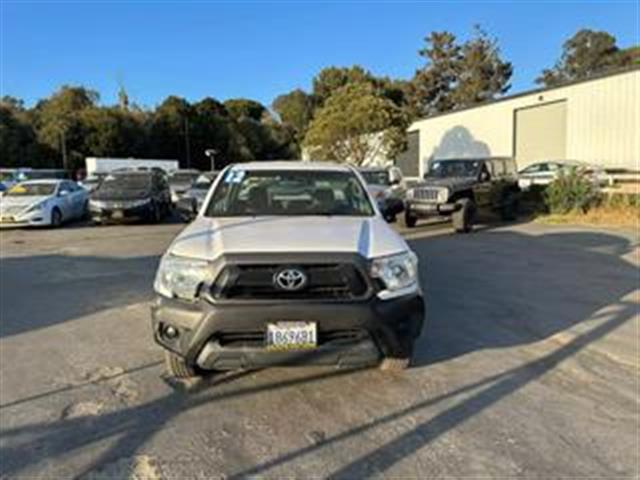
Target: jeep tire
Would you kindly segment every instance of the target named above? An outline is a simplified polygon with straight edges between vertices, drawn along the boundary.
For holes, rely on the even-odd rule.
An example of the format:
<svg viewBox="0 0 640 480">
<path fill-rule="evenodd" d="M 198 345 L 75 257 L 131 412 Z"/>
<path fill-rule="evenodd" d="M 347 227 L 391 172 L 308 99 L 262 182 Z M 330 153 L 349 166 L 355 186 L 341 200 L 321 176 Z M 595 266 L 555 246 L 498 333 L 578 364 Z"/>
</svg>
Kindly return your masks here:
<svg viewBox="0 0 640 480">
<path fill-rule="evenodd" d="M 175 378 L 184 379 L 197 377 L 198 375 L 195 369 L 187 364 L 183 358 L 174 353 L 169 351 L 165 351 L 165 361 L 167 373 Z"/>
<path fill-rule="evenodd" d="M 517 216 L 518 204 L 518 198 L 514 192 L 509 191 L 505 193 L 503 200 L 502 206 L 500 212 L 501 219 L 504 221 L 512 221 L 516 220 Z"/>
<path fill-rule="evenodd" d="M 457 202 L 460 206 L 460 208 L 452 214 L 452 219 L 454 230 L 458 233 L 468 233 L 471 231 L 475 214 L 475 205 L 473 201 L 467 198 L 463 198 Z"/>
<path fill-rule="evenodd" d="M 417 222 L 417 217 L 411 214 L 409 210 L 406 210 L 404 214 L 404 222 L 405 226 L 409 228 L 413 228 L 416 226 Z"/>
</svg>

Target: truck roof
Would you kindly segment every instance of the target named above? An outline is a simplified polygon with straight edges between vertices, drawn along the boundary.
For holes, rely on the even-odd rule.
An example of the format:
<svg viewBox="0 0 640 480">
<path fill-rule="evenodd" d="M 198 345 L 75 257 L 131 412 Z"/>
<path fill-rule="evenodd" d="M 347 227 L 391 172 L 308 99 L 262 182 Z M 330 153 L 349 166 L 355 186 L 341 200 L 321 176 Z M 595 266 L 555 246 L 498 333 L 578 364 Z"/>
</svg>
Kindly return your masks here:
<svg viewBox="0 0 640 480">
<path fill-rule="evenodd" d="M 332 162 L 300 161 L 259 161 L 257 162 L 251 162 L 234 165 L 232 168 L 236 168 L 244 170 L 262 171 L 275 170 L 290 170 L 313 171 L 334 171 L 351 172 L 351 166 L 349 165 Z"/>
</svg>

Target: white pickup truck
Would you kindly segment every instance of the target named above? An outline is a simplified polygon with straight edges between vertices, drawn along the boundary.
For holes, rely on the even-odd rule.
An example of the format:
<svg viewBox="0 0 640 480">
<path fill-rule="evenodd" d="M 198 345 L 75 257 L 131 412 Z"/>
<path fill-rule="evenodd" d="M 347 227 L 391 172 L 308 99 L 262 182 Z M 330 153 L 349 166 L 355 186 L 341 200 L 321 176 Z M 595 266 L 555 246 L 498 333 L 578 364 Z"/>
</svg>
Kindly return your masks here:
<svg viewBox="0 0 640 480">
<path fill-rule="evenodd" d="M 228 166 L 216 179 L 196 219 L 175 238 L 160 262 L 154 286 L 157 296 L 152 306 L 153 337 L 166 351 L 169 373 L 177 377 L 190 377 L 205 371 L 283 365 L 315 365 L 358 366 L 379 364 L 386 369 L 401 370 L 409 365 L 415 340 L 423 329 L 424 303 L 419 280 L 417 258 L 403 239 L 385 221 L 359 173 L 351 167 L 339 164 L 304 162 L 260 162 Z"/>
</svg>

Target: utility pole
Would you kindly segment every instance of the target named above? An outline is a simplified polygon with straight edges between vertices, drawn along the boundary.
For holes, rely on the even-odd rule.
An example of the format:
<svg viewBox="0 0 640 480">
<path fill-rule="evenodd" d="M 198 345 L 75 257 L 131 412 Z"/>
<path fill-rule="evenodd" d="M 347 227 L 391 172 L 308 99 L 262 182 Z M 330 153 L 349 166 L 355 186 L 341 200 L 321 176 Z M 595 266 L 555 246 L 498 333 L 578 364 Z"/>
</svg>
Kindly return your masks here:
<svg viewBox="0 0 640 480">
<path fill-rule="evenodd" d="M 191 166 L 190 148 L 189 127 L 188 118 L 186 117 L 184 118 L 185 140 L 186 157 L 187 161 L 187 168 L 190 168 Z"/>
<path fill-rule="evenodd" d="M 62 129 L 60 134 L 61 148 L 62 155 L 63 169 L 66 171 L 68 168 L 67 152 L 66 143 L 65 131 Z"/>
<path fill-rule="evenodd" d="M 212 172 L 215 171 L 215 156 L 218 152 L 214 149 L 207 149 L 204 154 L 210 158 L 210 169 Z"/>
</svg>

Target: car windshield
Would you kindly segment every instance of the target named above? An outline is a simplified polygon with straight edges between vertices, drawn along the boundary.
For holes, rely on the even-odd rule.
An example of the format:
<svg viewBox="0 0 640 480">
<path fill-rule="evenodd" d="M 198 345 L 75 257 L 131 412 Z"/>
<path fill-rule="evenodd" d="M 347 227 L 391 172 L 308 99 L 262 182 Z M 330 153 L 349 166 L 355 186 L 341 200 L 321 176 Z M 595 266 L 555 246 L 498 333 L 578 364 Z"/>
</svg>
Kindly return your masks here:
<svg viewBox="0 0 640 480">
<path fill-rule="evenodd" d="M 373 216 L 374 212 L 365 191 L 355 175 L 349 172 L 315 170 L 311 171 L 289 170 L 246 170 L 235 168 L 227 171 L 223 179 L 218 184 L 212 198 L 207 207 L 207 216 L 214 217 L 260 216 L 279 215 L 285 216 L 299 215 Z"/>
<path fill-rule="evenodd" d="M 49 196 L 54 194 L 56 187 L 56 183 L 20 183 L 10 188 L 5 194 L 5 196 Z"/>
<path fill-rule="evenodd" d="M 102 180 L 100 187 L 101 190 L 112 190 L 133 191 L 146 190 L 150 188 L 151 184 L 151 174 L 143 174 L 137 173 L 135 174 L 121 174 L 109 175 Z"/>
<path fill-rule="evenodd" d="M 361 171 L 360 173 L 368 184 L 375 185 L 382 185 L 386 186 L 390 185 L 389 176 L 386 171 Z"/>
<path fill-rule="evenodd" d="M 427 176 L 440 178 L 455 177 L 476 177 L 483 162 L 476 160 L 447 160 L 445 161 L 436 161 L 431 163 Z"/>
</svg>

